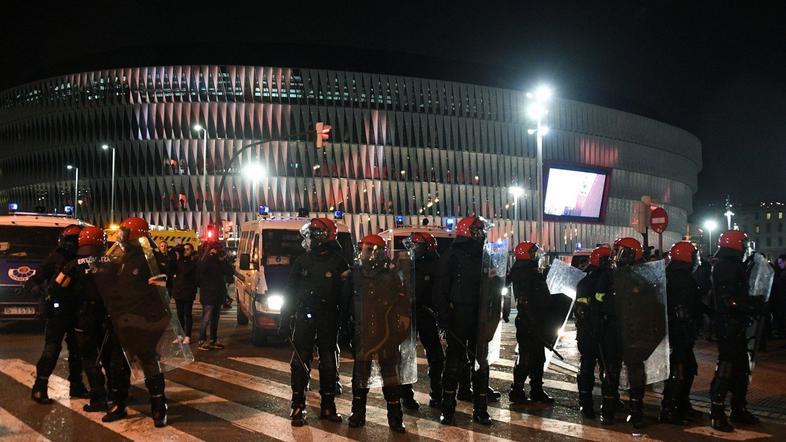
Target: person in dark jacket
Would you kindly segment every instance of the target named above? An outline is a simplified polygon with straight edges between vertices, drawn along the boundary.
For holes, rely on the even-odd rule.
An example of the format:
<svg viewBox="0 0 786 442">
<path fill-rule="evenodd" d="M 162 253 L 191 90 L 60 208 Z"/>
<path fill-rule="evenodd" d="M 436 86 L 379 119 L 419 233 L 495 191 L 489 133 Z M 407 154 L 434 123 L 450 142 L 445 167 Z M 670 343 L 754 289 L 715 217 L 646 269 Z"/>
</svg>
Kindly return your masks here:
<svg viewBox="0 0 786 442">
<path fill-rule="evenodd" d="M 696 311 L 701 302 L 699 287 L 692 275 L 694 267 L 698 265 L 698 249 L 688 241 L 681 241 L 673 245 L 670 252 L 671 259 L 667 267 L 667 295 L 668 329 L 670 348 L 670 377 L 665 383 L 660 419 L 664 423 L 682 424 L 690 407 L 689 395 L 698 367 L 693 349 L 696 337 Z"/>
<path fill-rule="evenodd" d="M 751 297 L 749 293 L 748 275 L 743 260 L 747 247 L 747 236 L 743 231 L 730 230 L 721 234 L 718 241 L 719 248 L 716 254 L 717 261 L 712 270 L 712 277 L 714 289 L 715 311 L 714 321 L 719 351 L 715 374 L 711 386 L 711 427 L 722 432 L 733 432 L 733 427 L 729 424 L 724 410 L 727 393 L 732 393 L 730 418 L 732 422 L 750 425 L 759 423 L 759 419 L 748 410 L 746 399 L 750 369 L 747 348 L 746 328 L 752 317 L 759 316 L 764 306 L 758 303 L 759 298 Z"/>
<path fill-rule="evenodd" d="M 611 265 L 610 259 L 612 251 L 610 246 L 602 245 L 597 247 L 592 251 L 586 269 L 587 275 L 578 283 L 575 306 L 575 318 L 577 346 L 580 353 L 580 367 L 577 379 L 580 410 L 584 416 L 591 419 L 595 418 L 595 413 L 593 401 L 593 392 L 595 381 L 595 367 L 600 366 L 600 377 L 603 378 L 603 361 L 600 356 L 599 343 L 596 326 L 596 321 L 593 315 L 593 311 L 598 282 L 603 274 L 609 270 Z"/>
<path fill-rule="evenodd" d="M 550 293 L 544 276 L 538 270 L 539 265 L 538 254 L 541 248 L 536 244 L 526 240 L 515 247 L 515 262 L 507 277 L 507 284 L 512 284 L 518 312 L 515 322 L 516 328 L 516 337 L 519 347 L 519 354 L 513 369 L 513 383 L 509 396 L 511 403 L 523 403 L 528 401 L 523 387 L 528 376 L 530 380 L 530 399 L 535 402 L 553 405 L 554 401 L 543 389 L 543 373 L 546 360 L 543 343 L 541 339 L 543 326 L 542 320 Z"/>
<path fill-rule="evenodd" d="M 338 372 L 336 355 L 339 327 L 342 317 L 348 317 L 349 313 L 341 309 L 343 289 L 350 276 L 349 264 L 341 253 L 341 248 L 337 240 L 337 228 L 333 220 L 326 218 L 314 218 L 300 230 L 304 237 L 305 253 L 297 257 L 291 268 L 288 283 L 288 296 L 281 314 L 279 335 L 290 342 L 293 347 L 291 362 L 291 378 L 292 396 L 290 417 L 292 426 L 303 426 L 306 421 L 306 407 L 305 392 L 308 381 L 315 344 L 320 357 L 319 365 L 321 402 L 320 419 L 338 423 L 342 422 L 342 416 L 336 412 L 335 397 Z M 341 330 L 343 336 L 348 336 L 348 330 Z"/>
<path fill-rule="evenodd" d="M 444 369 L 444 355 L 437 325 L 432 297 L 434 278 L 439 258 L 436 239 L 429 232 L 413 232 L 410 236 L 414 254 L 413 258 L 415 285 L 416 318 L 415 323 L 418 335 L 425 351 L 428 364 L 428 373 L 431 389 L 429 407 L 440 407 L 442 396 L 442 373 Z M 420 404 L 415 400 L 412 385 L 402 385 L 402 401 L 404 406 L 409 409 L 418 409 Z"/>
<path fill-rule="evenodd" d="M 446 331 L 447 342 L 445 370 L 443 376 L 443 387 L 441 423 L 452 426 L 455 422 L 456 392 L 459 380 L 467 365 L 478 363 L 479 369 L 473 371 L 472 383 L 474 388 L 473 420 L 484 425 L 491 425 L 492 421 L 487 411 L 489 368 L 485 356 L 478 357 L 475 353 L 479 331 L 478 311 L 481 294 L 482 259 L 487 226 L 483 219 L 474 215 L 463 218 L 456 227 L 456 238 L 450 248 L 440 259 L 434 287 L 433 300 L 437 309 L 439 326 Z"/>
<path fill-rule="evenodd" d="M 54 370 L 61 350 L 64 337 L 68 348 L 70 397 L 88 398 L 88 392 L 82 380 L 82 367 L 74 330 L 78 305 L 72 287 L 65 288 L 57 284 L 56 279 L 69 261 L 75 258 L 81 226 L 72 225 L 65 228 L 61 234 L 57 248 L 46 258 L 38 272 L 26 283 L 25 290 L 45 292 L 42 304 L 45 323 L 44 349 L 36 366 L 36 379 L 33 386 L 31 396 L 34 401 L 43 404 L 49 404 L 53 402 L 48 396 L 48 379 Z"/>
<path fill-rule="evenodd" d="M 221 309 L 227 295 L 226 279 L 233 271 L 225 259 L 226 255 L 220 253 L 221 245 L 217 241 L 207 244 L 207 251 L 197 265 L 197 280 L 199 289 L 200 301 L 203 310 L 199 336 L 199 350 L 223 349 L 224 345 L 217 341 L 217 332 Z M 210 341 L 207 341 L 207 329 L 210 325 Z"/>
<path fill-rule="evenodd" d="M 184 332 L 183 344 L 189 344 L 191 339 L 193 323 L 192 311 L 197 291 L 197 262 L 194 258 L 194 250 L 191 244 L 187 243 L 183 245 L 181 250 L 177 252 L 177 257 L 172 263 L 173 270 L 172 273 L 171 293 L 176 303 L 177 315 Z"/>
</svg>

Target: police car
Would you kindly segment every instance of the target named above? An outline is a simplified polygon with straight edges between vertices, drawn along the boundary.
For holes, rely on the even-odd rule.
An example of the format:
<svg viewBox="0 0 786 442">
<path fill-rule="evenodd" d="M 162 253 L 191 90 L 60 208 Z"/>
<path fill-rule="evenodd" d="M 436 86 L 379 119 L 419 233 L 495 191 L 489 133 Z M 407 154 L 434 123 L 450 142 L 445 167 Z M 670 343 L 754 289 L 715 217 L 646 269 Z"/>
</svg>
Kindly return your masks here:
<svg viewBox="0 0 786 442">
<path fill-rule="evenodd" d="M 286 288 L 291 266 L 299 255 L 305 253 L 300 232 L 301 227 L 311 220 L 307 217 L 260 217 L 260 219 L 242 224 L 235 267 L 235 295 L 237 302 L 237 321 L 241 326 L 251 322 L 251 332 L 252 342 L 256 345 L 264 345 L 268 337 L 275 336 L 280 322 L 281 309 L 287 300 Z M 351 262 L 354 257 L 353 242 L 349 227 L 338 221 L 337 226 L 337 240 L 341 246 L 347 260 Z"/>
<path fill-rule="evenodd" d="M 32 213 L 14 213 L 0 216 L 0 321 L 32 320 L 38 318 L 40 306 L 38 296 L 31 292 L 21 290 L 25 283 L 34 276 L 45 259 L 57 246 L 59 236 L 64 228 L 72 224 L 85 225 L 85 223 L 63 215 L 52 215 Z"/>
</svg>

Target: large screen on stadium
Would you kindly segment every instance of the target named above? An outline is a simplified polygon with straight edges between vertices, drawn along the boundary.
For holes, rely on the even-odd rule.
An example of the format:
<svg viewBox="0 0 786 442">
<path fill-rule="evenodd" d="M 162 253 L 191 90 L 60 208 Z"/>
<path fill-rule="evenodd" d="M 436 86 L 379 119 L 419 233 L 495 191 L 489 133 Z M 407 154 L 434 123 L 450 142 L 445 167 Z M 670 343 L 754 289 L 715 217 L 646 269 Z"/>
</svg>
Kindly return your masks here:
<svg viewBox="0 0 786 442">
<path fill-rule="evenodd" d="M 610 170 L 600 168 L 587 168 L 580 166 L 549 166 L 546 171 L 546 187 L 544 203 L 544 218 L 559 220 L 568 220 L 592 222 L 600 222 L 604 218 Z"/>
</svg>

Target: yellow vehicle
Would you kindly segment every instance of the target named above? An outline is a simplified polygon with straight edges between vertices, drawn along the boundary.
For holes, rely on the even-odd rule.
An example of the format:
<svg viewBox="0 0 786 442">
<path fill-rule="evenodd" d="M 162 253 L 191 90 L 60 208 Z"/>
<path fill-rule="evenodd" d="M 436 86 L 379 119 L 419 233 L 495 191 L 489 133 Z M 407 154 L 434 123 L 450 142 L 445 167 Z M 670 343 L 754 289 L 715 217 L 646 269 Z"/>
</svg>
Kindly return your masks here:
<svg viewBox="0 0 786 442">
<path fill-rule="evenodd" d="M 171 247 L 182 245 L 187 243 L 193 245 L 196 251 L 198 249 L 201 243 L 196 232 L 192 230 L 162 229 L 163 230 L 150 230 L 150 236 L 157 246 L 162 241 L 164 241 Z M 117 226 L 113 226 L 105 230 L 106 238 L 108 243 L 112 243 L 116 241 L 117 233 L 119 229 Z"/>
</svg>

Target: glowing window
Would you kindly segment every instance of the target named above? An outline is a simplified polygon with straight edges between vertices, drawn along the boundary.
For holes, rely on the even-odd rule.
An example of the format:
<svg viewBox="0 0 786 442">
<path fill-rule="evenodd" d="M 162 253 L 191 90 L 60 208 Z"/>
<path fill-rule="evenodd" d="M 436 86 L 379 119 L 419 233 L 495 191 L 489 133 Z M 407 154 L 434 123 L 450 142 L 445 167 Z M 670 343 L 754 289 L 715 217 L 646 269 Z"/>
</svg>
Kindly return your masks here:
<svg viewBox="0 0 786 442">
<path fill-rule="evenodd" d="M 766 219 L 769 220 L 772 218 L 772 214 L 771 212 L 767 212 L 766 215 Z"/>
</svg>

